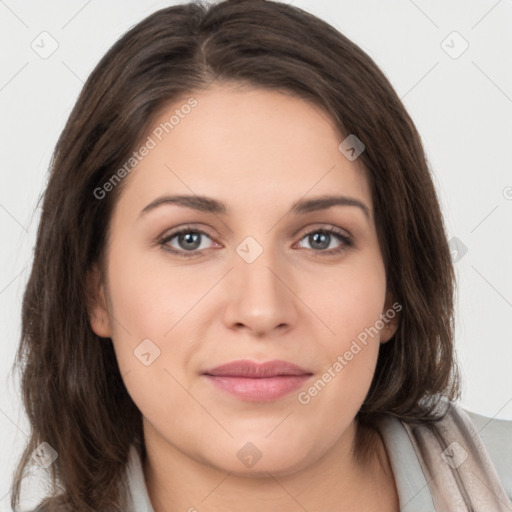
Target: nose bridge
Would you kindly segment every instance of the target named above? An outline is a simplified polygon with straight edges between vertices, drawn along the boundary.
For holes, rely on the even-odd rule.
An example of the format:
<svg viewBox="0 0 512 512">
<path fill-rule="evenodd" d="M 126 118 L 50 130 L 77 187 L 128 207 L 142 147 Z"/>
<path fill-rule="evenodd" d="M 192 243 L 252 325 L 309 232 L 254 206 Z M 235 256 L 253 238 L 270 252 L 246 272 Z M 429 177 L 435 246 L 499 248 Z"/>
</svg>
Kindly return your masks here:
<svg viewBox="0 0 512 512">
<path fill-rule="evenodd" d="M 282 290 L 278 289 L 284 285 L 276 278 L 276 271 L 280 266 L 278 261 L 279 257 L 277 247 L 272 247 L 272 237 L 268 237 L 261 243 L 252 236 L 248 236 L 237 246 L 236 251 L 237 255 L 235 269 L 237 280 L 240 284 L 240 290 L 247 293 L 249 297 L 266 296 L 267 303 L 274 300 L 276 294 L 282 295 Z M 243 293 L 242 297 L 247 294 Z"/>
<path fill-rule="evenodd" d="M 233 271 L 231 277 L 235 290 L 230 295 L 229 322 L 236 324 L 242 324 L 254 330 L 261 331 L 269 330 L 282 324 L 290 324 L 293 320 L 293 294 L 285 284 L 289 279 L 289 272 L 283 271 L 286 265 L 277 247 L 271 246 L 271 236 L 265 238 L 265 242 L 261 243 L 253 237 L 248 236 L 236 248 Z"/>
</svg>

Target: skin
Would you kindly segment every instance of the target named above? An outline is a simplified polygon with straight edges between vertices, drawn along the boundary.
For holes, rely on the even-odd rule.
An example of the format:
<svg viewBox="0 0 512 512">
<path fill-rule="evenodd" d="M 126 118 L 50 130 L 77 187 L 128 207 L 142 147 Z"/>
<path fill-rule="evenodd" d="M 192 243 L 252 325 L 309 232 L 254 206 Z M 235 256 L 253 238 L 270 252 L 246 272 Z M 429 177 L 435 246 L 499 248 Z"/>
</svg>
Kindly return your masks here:
<svg viewBox="0 0 512 512">
<path fill-rule="evenodd" d="M 193 96 L 199 103 L 124 179 L 124 190 L 113 211 L 106 255 L 105 282 L 97 268 L 90 276 L 96 299 L 89 311 L 93 332 L 112 341 L 127 390 L 143 415 L 144 436 L 148 455 L 143 471 L 155 512 L 200 511 L 260 511 L 264 502 L 266 511 L 380 510 L 393 512 L 399 509 L 395 483 L 383 441 L 378 436 L 372 461 L 364 466 L 351 453 L 357 426 L 354 419 L 368 391 L 374 373 L 380 344 L 389 340 L 396 330 L 396 321 L 391 321 L 306 405 L 297 400 L 299 390 L 269 403 L 245 402 L 214 387 L 200 372 L 235 359 L 288 360 L 315 374 L 301 389 L 306 391 L 344 353 L 363 330 L 373 325 L 394 303 L 386 288 L 386 275 L 375 226 L 371 194 L 365 171 L 357 159 L 350 162 L 338 149 L 341 139 L 328 115 L 308 102 L 280 92 L 218 83 Z M 164 194 L 188 194 L 212 197 L 227 204 L 229 215 L 201 212 L 174 204 L 164 204 L 141 215 L 143 208 Z M 361 200 L 370 210 L 369 220 L 357 206 L 339 206 L 299 215 L 287 213 L 294 201 L 337 193 Z M 159 239 L 189 225 L 206 232 L 193 256 L 186 258 L 170 253 L 165 247 L 187 252 L 187 245 L 176 236 L 162 245 Z M 354 241 L 337 254 L 327 255 L 327 251 L 346 244 L 332 235 L 320 249 L 308 234 L 335 227 Z M 161 354 L 147 367 L 133 353 L 144 339 L 151 339 Z M 252 236 L 264 251 L 250 264 L 235 250 L 247 236 Z M 249 468 L 236 455 L 248 441 L 257 447 L 262 459 Z M 185 103 L 185 99 L 167 106 L 154 122 L 156 127 Z"/>
</svg>

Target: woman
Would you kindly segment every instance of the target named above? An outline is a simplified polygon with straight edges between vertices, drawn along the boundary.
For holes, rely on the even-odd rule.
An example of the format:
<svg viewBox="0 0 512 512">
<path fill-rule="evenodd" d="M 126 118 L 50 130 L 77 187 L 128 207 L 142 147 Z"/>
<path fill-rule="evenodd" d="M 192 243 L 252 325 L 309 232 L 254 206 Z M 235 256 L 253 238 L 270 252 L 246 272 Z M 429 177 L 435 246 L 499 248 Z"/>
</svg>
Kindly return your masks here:
<svg viewBox="0 0 512 512">
<path fill-rule="evenodd" d="M 210 6 L 192 3 L 159 10 L 134 27 L 111 48 L 90 76 L 58 142 L 45 195 L 32 271 L 24 297 L 22 338 L 19 350 L 24 402 L 33 431 L 13 481 L 12 508 L 17 507 L 22 473 L 35 462 L 52 473 L 53 493 L 36 509 L 40 511 L 273 511 L 310 510 L 405 511 L 512 510 L 510 423 L 468 414 L 457 404 L 461 390 L 454 353 L 453 318 L 454 274 L 441 213 L 419 135 L 391 85 L 369 57 L 334 28 L 298 8 L 264 0 L 230 0 Z"/>
</svg>

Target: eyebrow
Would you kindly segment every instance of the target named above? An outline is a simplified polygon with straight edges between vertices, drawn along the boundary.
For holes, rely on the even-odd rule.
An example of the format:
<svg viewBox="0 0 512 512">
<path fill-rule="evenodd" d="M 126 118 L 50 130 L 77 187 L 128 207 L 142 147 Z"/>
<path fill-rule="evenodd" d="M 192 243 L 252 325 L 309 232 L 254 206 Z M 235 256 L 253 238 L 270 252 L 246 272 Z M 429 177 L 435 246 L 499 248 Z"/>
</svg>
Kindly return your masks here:
<svg viewBox="0 0 512 512">
<path fill-rule="evenodd" d="M 204 196 L 190 195 L 176 195 L 172 196 L 166 195 L 157 198 L 151 202 L 140 212 L 139 217 L 162 205 L 173 204 L 203 212 L 222 215 L 227 215 L 229 212 L 227 206 L 223 203 L 215 199 Z M 352 197 L 341 195 L 324 195 L 319 197 L 310 199 L 302 199 L 295 202 L 290 209 L 289 213 L 301 215 L 330 208 L 334 206 L 350 206 L 359 208 L 368 220 L 370 219 L 370 210 L 368 206 L 361 201 Z"/>
</svg>

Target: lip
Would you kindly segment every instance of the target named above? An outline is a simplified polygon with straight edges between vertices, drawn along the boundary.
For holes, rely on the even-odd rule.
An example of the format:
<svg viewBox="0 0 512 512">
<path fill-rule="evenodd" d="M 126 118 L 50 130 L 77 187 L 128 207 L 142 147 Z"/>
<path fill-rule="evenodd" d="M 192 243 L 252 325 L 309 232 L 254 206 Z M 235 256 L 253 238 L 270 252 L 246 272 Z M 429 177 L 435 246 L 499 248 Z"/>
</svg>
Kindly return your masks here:
<svg viewBox="0 0 512 512">
<path fill-rule="evenodd" d="M 259 363 L 248 360 L 237 360 L 208 370 L 202 373 L 213 385 L 222 390 L 236 396 L 245 401 L 268 401 L 277 399 L 288 394 L 299 387 L 314 374 L 292 363 L 280 360 L 276 360 Z"/>
</svg>

